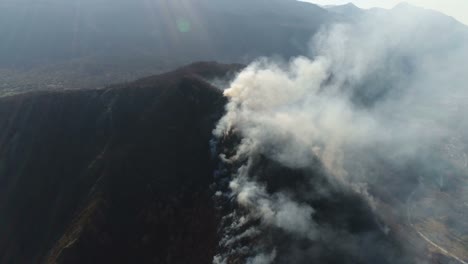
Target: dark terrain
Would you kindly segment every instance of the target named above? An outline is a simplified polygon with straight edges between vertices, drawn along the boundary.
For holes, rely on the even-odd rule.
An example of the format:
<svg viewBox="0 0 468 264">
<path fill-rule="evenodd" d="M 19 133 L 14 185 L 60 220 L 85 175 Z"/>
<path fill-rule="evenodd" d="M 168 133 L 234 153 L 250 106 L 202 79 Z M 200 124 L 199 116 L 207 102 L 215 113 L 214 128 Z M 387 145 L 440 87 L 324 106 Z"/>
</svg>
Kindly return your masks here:
<svg viewBox="0 0 468 264">
<path fill-rule="evenodd" d="M 0 263 L 210 263 L 217 245 L 217 217 L 212 201 L 212 193 L 208 187 L 212 181 L 213 166 L 210 155 L 209 141 L 214 124 L 222 113 L 224 101 L 220 91 L 204 80 L 237 71 L 241 66 L 210 63 L 198 63 L 167 74 L 147 78 L 132 83 L 99 90 L 52 92 L 35 92 L 0 98 L 0 165 Z"/>
</svg>

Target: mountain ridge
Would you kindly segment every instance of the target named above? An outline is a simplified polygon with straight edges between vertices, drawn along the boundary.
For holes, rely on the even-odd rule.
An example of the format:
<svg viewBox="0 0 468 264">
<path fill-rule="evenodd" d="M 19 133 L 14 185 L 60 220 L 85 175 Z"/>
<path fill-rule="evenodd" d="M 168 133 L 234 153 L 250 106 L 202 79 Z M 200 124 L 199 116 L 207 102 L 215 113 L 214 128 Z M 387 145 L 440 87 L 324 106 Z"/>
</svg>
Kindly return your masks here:
<svg viewBox="0 0 468 264">
<path fill-rule="evenodd" d="M 212 128 L 222 112 L 225 102 L 220 92 L 203 79 L 214 75 L 218 76 L 239 70 L 240 65 L 224 65 L 213 63 L 200 63 L 183 68 L 177 72 L 148 78 L 140 82 L 125 84 L 99 90 L 53 91 L 34 92 L 0 98 L 1 154 L 0 179 L 2 183 L 0 202 L 1 219 L 0 260 L 4 263 L 108 263 L 128 263 L 138 259 L 140 263 L 153 263 L 153 258 L 160 258 L 160 263 L 174 262 L 209 263 L 214 253 L 217 241 L 215 209 L 211 201 L 212 194 L 208 187 L 212 181 L 212 168 L 209 142 Z M 187 255 L 178 255 L 184 250 Z M 35 218 L 34 225 L 29 224 Z"/>
</svg>

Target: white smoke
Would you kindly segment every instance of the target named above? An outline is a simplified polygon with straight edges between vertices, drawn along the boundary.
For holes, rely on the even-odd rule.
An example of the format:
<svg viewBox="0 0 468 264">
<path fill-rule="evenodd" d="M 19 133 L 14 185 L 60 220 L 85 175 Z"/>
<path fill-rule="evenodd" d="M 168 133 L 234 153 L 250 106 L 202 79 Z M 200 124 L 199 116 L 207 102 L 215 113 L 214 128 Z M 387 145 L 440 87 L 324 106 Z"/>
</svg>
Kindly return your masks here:
<svg viewBox="0 0 468 264">
<path fill-rule="evenodd" d="M 440 25 L 440 16 L 406 8 L 402 10 L 394 10 L 387 14 L 372 14 L 353 24 L 341 24 L 325 29 L 313 39 L 313 57 L 298 57 L 285 64 L 262 58 L 244 69 L 223 93 L 229 98 L 226 115 L 222 118 L 214 132 L 219 139 L 232 132 L 239 134 L 243 139 L 234 156 L 226 158 L 226 162 L 235 162 L 261 153 L 270 159 L 292 168 L 304 168 L 313 163 L 314 158 L 318 158 L 324 166 L 332 182 L 346 185 L 365 196 L 373 208 L 379 205 L 363 186 L 380 175 L 371 171 L 366 164 L 372 161 L 373 155 L 380 155 L 387 161 L 397 164 L 418 158 L 443 146 L 447 140 L 461 136 L 466 143 L 467 124 L 464 110 L 467 110 L 468 88 L 467 60 L 468 56 L 468 31 L 457 24 L 450 32 Z M 312 240 L 316 239 L 320 231 L 313 219 L 314 209 L 283 192 L 269 194 L 263 184 L 256 181 L 255 175 L 249 175 L 249 161 L 233 177 L 230 188 L 239 205 L 247 211 L 247 217 L 261 220 L 262 225 L 279 228 L 289 233 Z M 250 263 L 272 263 L 277 254 L 261 252 Z M 463 157 L 465 148 L 461 147 L 456 155 Z M 423 164 L 430 170 L 434 164 Z"/>
<path fill-rule="evenodd" d="M 247 264 L 268 264 L 275 260 L 276 255 L 276 251 L 274 249 L 271 253 L 267 254 L 260 254 L 252 258 L 247 260 Z"/>
<path fill-rule="evenodd" d="M 237 177 L 231 184 L 231 188 L 237 196 L 237 200 L 240 205 L 246 208 L 250 211 L 250 216 L 256 218 L 260 218 L 264 224 L 274 226 L 295 234 L 299 236 L 303 236 L 312 239 L 316 236 L 312 219 L 313 209 L 306 205 L 297 204 L 289 197 L 282 193 L 270 195 L 266 192 L 265 188 L 258 185 L 258 183 L 252 182 L 246 182 L 240 183 L 240 179 L 245 179 L 245 176 L 241 177 Z"/>
</svg>

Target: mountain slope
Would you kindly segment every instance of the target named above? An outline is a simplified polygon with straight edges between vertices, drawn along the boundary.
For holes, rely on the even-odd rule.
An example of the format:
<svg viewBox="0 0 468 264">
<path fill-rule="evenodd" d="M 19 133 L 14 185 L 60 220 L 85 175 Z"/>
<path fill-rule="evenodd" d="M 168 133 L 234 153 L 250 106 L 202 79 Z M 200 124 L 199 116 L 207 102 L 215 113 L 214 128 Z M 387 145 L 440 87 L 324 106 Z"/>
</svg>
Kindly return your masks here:
<svg viewBox="0 0 468 264">
<path fill-rule="evenodd" d="M 217 219 L 208 186 L 213 182 L 209 143 L 212 128 L 223 108 L 224 100 L 219 91 L 204 80 L 240 69 L 235 65 L 221 65 L 213 63 L 200 63 L 166 74 L 148 78 L 132 83 L 99 90 L 30 93 L 0 98 L 1 151 L 0 156 L 0 216 L 0 263 L 128 263 L 210 263 L 217 243 Z"/>
</svg>

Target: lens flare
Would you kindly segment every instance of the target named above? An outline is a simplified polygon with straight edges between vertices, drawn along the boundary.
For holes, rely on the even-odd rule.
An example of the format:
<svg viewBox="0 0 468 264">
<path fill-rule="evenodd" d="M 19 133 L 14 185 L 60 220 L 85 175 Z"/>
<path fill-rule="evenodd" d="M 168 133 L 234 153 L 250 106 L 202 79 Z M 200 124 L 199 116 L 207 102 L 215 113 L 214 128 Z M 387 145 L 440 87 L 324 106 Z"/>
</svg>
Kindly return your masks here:
<svg viewBox="0 0 468 264">
<path fill-rule="evenodd" d="M 186 33 L 191 31 L 191 22 L 184 18 L 178 18 L 177 21 L 177 26 L 178 30 L 182 33 Z"/>
</svg>

